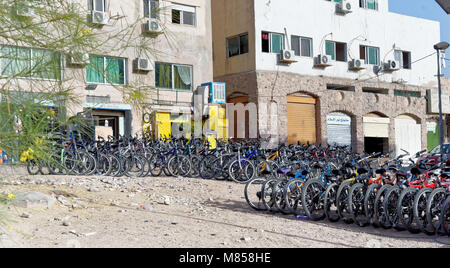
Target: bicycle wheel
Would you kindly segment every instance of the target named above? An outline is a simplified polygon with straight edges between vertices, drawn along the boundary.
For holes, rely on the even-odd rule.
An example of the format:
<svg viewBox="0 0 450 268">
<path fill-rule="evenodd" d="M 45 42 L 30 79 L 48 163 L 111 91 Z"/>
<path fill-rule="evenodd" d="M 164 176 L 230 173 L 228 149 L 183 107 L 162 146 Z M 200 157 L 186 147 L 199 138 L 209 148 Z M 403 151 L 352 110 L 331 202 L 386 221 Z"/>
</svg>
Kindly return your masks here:
<svg viewBox="0 0 450 268">
<path fill-rule="evenodd" d="M 195 155 L 192 155 L 190 159 L 191 164 L 191 168 L 190 177 L 194 178 L 198 178 L 200 175 L 200 171 L 199 173 L 200 168 L 200 164 L 201 160 L 199 156 Z"/>
<path fill-rule="evenodd" d="M 364 212 L 366 213 L 366 217 L 371 225 L 374 221 L 375 209 L 375 201 L 377 194 L 381 187 L 381 185 L 377 184 L 370 184 L 368 188 L 365 195 L 364 204 Z"/>
<path fill-rule="evenodd" d="M 325 192 L 324 203 L 324 207 L 326 216 L 328 220 L 332 222 L 336 222 L 340 220 L 340 217 L 337 208 L 336 202 L 337 192 L 339 188 L 339 186 L 337 183 L 334 183 L 327 185 L 327 188 Z"/>
<path fill-rule="evenodd" d="M 443 232 L 444 233 L 450 236 L 450 195 L 444 202 L 441 210 L 440 217 L 440 225 Z"/>
<path fill-rule="evenodd" d="M 126 166 L 125 171 L 126 169 L 125 174 L 126 176 L 132 178 L 136 178 L 141 177 L 144 171 L 145 162 L 139 157 L 138 156 L 134 156 L 126 159 L 125 164 Z"/>
<path fill-rule="evenodd" d="M 387 229 L 395 227 L 398 230 L 405 230 L 404 226 L 402 226 L 402 225 L 397 214 L 397 205 L 401 191 L 399 187 L 398 186 L 394 186 L 387 191 L 383 202 L 383 206 L 386 216 L 386 224 L 382 226 Z"/>
<path fill-rule="evenodd" d="M 361 227 L 367 226 L 370 222 L 369 218 L 366 215 L 365 210 L 364 212 L 365 207 L 364 203 L 365 199 L 366 189 L 365 185 L 361 183 L 355 183 L 351 188 L 349 193 L 348 202 L 349 213 L 351 214 L 354 222 Z"/>
<path fill-rule="evenodd" d="M 351 181 L 345 181 L 343 182 L 342 182 L 338 189 L 336 197 L 336 201 L 337 209 L 339 216 L 345 223 L 349 224 L 353 223 L 353 220 L 350 213 L 348 205 L 349 192 L 353 183 L 355 182 Z"/>
<path fill-rule="evenodd" d="M 273 179 L 269 179 L 263 184 L 262 191 L 262 198 L 263 204 L 266 209 L 267 210 L 271 212 L 276 212 L 278 211 L 275 205 L 274 194 L 274 185 L 278 180 Z"/>
<path fill-rule="evenodd" d="M 267 209 L 264 204 L 262 198 L 263 187 L 266 180 L 267 179 L 261 178 L 256 178 L 254 179 L 253 179 L 247 183 L 244 190 L 245 198 L 247 202 L 251 208 L 257 211 L 263 211 L 267 210 Z"/>
<path fill-rule="evenodd" d="M 288 206 L 286 204 L 284 197 L 284 192 L 287 181 L 285 180 L 280 180 L 274 184 L 274 193 L 273 191 L 274 197 L 275 205 L 278 210 L 279 211 L 283 214 L 286 215 L 290 214 L 290 210 Z"/>
<path fill-rule="evenodd" d="M 398 221 L 402 227 L 412 232 L 416 232 L 420 231 L 420 227 L 414 226 L 413 222 L 414 218 L 414 203 L 415 197 L 419 189 L 413 188 L 407 188 L 402 191 L 399 196 L 397 203 L 397 213 Z"/>
<path fill-rule="evenodd" d="M 421 231 L 425 233 L 430 235 L 433 234 L 434 230 L 431 230 L 427 221 L 427 217 L 426 208 L 428 199 L 433 190 L 434 189 L 428 188 L 423 188 L 417 193 L 415 198 L 414 200 L 413 211 L 414 219 L 417 223 Z"/>
<path fill-rule="evenodd" d="M 121 165 L 121 161 L 115 155 L 111 155 L 109 156 L 111 163 L 111 173 L 109 175 L 113 177 L 118 177 L 120 174 L 122 169 Z"/>
<path fill-rule="evenodd" d="M 324 183 L 322 181 L 315 179 L 311 179 L 313 180 L 309 180 L 303 185 L 301 193 L 302 206 L 305 213 L 308 218 L 314 221 L 318 221 L 322 220 L 326 217 L 324 209 L 324 194 L 326 190 Z"/>
<path fill-rule="evenodd" d="M 302 188 L 304 181 L 304 180 L 299 179 L 295 179 L 289 181 L 285 188 L 284 195 L 284 197 L 286 205 L 290 211 L 290 213 L 296 215 L 300 215 L 304 214 L 303 208 L 301 204 Z"/>
<path fill-rule="evenodd" d="M 200 168 L 199 172 L 200 176 L 202 179 L 206 179 L 208 180 L 213 178 L 215 173 L 215 169 L 214 168 L 211 164 L 216 158 L 216 156 L 209 154 L 210 155 L 206 155 L 201 161 L 200 164 Z"/>
<path fill-rule="evenodd" d="M 232 180 L 238 183 L 243 184 L 247 183 L 248 181 L 252 179 L 254 174 L 255 174 L 255 168 L 252 162 L 248 160 L 236 160 L 231 163 L 231 164 L 229 168 L 229 175 Z"/>
<path fill-rule="evenodd" d="M 33 176 L 39 174 L 41 172 L 41 168 L 39 162 L 35 160 L 28 160 L 27 163 L 27 170 L 29 174 Z"/>
<path fill-rule="evenodd" d="M 440 218 L 441 210 L 445 201 L 447 197 L 447 190 L 443 188 L 436 188 L 438 189 L 433 190 L 429 197 L 427 201 L 426 212 L 427 221 L 429 230 L 434 233 L 437 231 L 442 231 L 437 228 L 440 226 Z"/>
<path fill-rule="evenodd" d="M 152 155 L 150 159 L 150 172 L 153 177 L 157 177 L 161 176 L 162 173 L 165 165 L 165 156 L 159 153 L 156 153 Z"/>
<path fill-rule="evenodd" d="M 170 175 L 173 176 L 178 176 L 185 177 L 189 175 L 191 168 L 191 164 L 189 160 L 190 159 L 183 155 L 178 155 L 169 159 L 167 166 Z"/>
<path fill-rule="evenodd" d="M 394 186 L 391 185 L 385 185 L 381 187 L 377 193 L 374 204 L 374 220 L 373 225 L 376 227 L 380 226 L 384 228 L 391 228 L 388 225 L 386 214 L 383 204 L 384 202 L 385 196 L 388 190 Z"/>
</svg>

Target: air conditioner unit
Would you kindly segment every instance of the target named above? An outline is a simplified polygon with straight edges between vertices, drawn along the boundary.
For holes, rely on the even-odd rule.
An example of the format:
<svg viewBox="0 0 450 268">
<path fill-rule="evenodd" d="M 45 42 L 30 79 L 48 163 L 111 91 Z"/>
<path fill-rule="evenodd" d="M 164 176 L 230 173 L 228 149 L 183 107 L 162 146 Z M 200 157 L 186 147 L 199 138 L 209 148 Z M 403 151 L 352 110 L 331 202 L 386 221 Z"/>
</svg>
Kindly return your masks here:
<svg viewBox="0 0 450 268">
<path fill-rule="evenodd" d="M 226 85 L 225 83 L 211 82 L 210 83 L 206 83 L 201 85 L 204 86 L 209 87 L 209 101 L 210 103 L 219 104 L 226 104 Z"/>
<path fill-rule="evenodd" d="M 133 60 L 133 69 L 136 71 L 146 71 L 144 72 L 152 71 L 153 69 L 153 67 L 150 61 L 151 60 L 140 58 Z"/>
<path fill-rule="evenodd" d="M 109 18 L 108 13 L 97 11 L 92 11 L 91 16 L 91 21 L 93 24 L 100 25 L 107 25 L 109 20 Z"/>
<path fill-rule="evenodd" d="M 352 70 L 360 70 L 365 68 L 364 65 L 365 64 L 363 60 L 357 59 L 353 59 L 353 60 L 349 62 L 349 69 Z"/>
<path fill-rule="evenodd" d="M 289 50 L 282 50 L 280 56 L 280 62 L 286 63 L 290 63 L 297 62 L 295 59 L 295 51 Z"/>
<path fill-rule="evenodd" d="M 394 60 L 390 60 L 384 64 L 384 71 L 396 71 L 400 69 L 400 65 L 399 61 Z"/>
<path fill-rule="evenodd" d="M 318 66 L 327 67 L 325 66 L 330 66 L 332 65 L 330 61 L 329 56 L 325 55 L 318 55 L 316 59 L 316 64 L 314 65 Z"/>
<path fill-rule="evenodd" d="M 82 53 L 74 52 L 73 51 L 72 56 L 69 57 L 69 64 L 74 65 L 88 65 L 90 62 L 90 57 L 88 53 Z"/>
<path fill-rule="evenodd" d="M 163 31 L 161 26 L 158 20 L 156 19 L 149 19 L 144 25 L 144 31 L 147 32 L 158 33 Z"/>
<path fill-rule="evenodd" d="M 353 8 L 351 3 L 347 0 L 340 0 L 342 1 L 337 4 L 337 12 L 343 14 L 347 14 L 352 12 L 352 8 Z"/>
</svg>

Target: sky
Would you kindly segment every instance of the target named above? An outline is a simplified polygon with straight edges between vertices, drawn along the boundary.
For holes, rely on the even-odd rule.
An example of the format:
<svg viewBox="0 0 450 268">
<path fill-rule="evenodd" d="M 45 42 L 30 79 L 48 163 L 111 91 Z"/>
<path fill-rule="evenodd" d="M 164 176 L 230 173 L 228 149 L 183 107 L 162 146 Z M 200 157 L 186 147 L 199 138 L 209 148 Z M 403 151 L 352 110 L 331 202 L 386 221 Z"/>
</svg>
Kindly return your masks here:
<svg viewBox="0 0 450 268">
<path fill-rule="evenodd" d="M 446 41 L 450 43 L 450 14 L 447 14 L 439 5 L 435 0 L 389 0 L 389 10 L 396 13 L 433 20 L 440 22 L 441 26 L 441 41 Z M 450 61 L 446 61 L 446 67 L 443 71 L 445 76 L 450 77 Z M 450 47 L 447 51 L 446 58 L 450 59 Z"/>
</svg>

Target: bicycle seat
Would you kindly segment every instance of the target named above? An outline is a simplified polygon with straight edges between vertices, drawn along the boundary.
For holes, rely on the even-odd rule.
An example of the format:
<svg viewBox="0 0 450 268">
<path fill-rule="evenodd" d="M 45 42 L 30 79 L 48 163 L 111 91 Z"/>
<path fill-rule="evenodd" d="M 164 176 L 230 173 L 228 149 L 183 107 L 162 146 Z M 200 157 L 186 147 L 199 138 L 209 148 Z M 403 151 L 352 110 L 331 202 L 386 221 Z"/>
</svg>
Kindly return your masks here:
<svg viewBox="0 0 450 268">
<path fill-rule="evenodd" d="M 286 175 L 286 174 L 291 172 L 291 169 L 278 169 L 277 172 L 278 174 L 282 174 Z"/>
<path fill-rule="evenodd" d="M 358 174 L 360 175 L 368 173 L 368 170 L 364 168 L 358 168 L 357 171 Z"/>
<path fill-rule="evenodd" d="M 340 171 L 338 170 L 332 170 L 331 173 L 336 176 L 338 176 L 340 173 Z"/>
<path fill-rule="evenodd" d="M 268 169 L 266 169 L 262 171 L 261 174 L 264 175 L 268 175 L 272 174 L 272 171 Z"/>
<path fill-rule="evenodd" d="M 375 173 L 379 175 L 380 175 L 386 172 L 386 169 L 382 168 L 381 169 L 377 169 Z"/>
</svg>

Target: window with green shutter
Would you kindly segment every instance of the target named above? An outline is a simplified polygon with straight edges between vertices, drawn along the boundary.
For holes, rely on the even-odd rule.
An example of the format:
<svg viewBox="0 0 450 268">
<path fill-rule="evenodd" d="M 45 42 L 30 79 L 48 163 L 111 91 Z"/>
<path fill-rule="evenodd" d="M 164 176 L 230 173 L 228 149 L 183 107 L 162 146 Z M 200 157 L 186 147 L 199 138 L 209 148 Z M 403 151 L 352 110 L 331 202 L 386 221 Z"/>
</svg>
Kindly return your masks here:
<svg viewBox="0 0 450 268">
<path fill-rule="evenodd" d="M 332 60 L 335 60 L 336 59 L 335 50 L 335 43 L 330 41 L 326 41 L 325 47 L 326 49 L 326 55 L 330 56 Z"/>
<path fill-rule="evenodd" d="M 360 59 L 365 60 L 366 64 L 375 65 L 379 65 L 379 59 L 380 55 L 379 48 L 377 47 L 373 47 L 361 45 L 360 48 Z"/>
<path fill-rule="evenodd" d="M 126 59 L 122 58 L 97 56 L 91 55 L 90 58 L 90 64 L 86 68 L 86 79 L 88 83 L 94 83 L 105 84 L 105 83 L 118 85 L 122 85 L 126 84 Z"/>
<path fill-rule="evenodd" d="M 33 78 L 55 80 L 61 80 L 61 55 L 57 52 L 41 49 L 35 49 L 10 46 L 0 46 L 0 56 L 1 76 L 25 78 Z"/>
<path fill-rule="evenodd" d="M 193 83 L 192 72 L 192 66 L 185 65 L 181 65 L 157 62 L 155 65 L 155 87 L 164 89 L 185 90 L 192 90 Z"/>
</svg>

